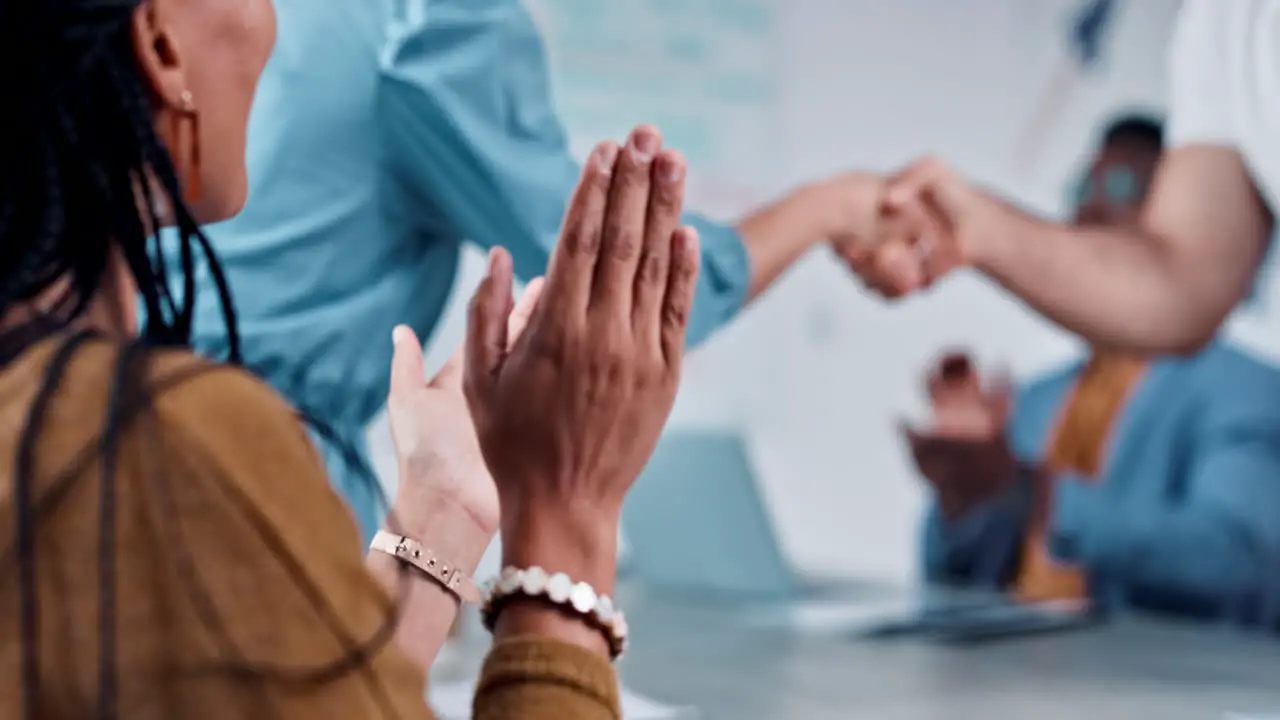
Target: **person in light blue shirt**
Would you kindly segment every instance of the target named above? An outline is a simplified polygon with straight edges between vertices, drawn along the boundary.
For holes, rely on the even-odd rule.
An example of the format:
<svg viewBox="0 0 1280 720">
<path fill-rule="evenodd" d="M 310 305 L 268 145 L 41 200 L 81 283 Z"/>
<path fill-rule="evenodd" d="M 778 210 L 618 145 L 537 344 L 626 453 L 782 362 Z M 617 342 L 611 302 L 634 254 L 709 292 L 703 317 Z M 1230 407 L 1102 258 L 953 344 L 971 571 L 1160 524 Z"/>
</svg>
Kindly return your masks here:
<svg viewBox="0 0 1280 720">
<path fill-rule="evenodd" d="M 462 242 L 507 247 L 522 278 L 543 274 L 578 169 L 552 104 L 544 47 L 530 16 L 517 0 L 415 0 L 326 3 L 313 0 L 275 0 L 280 26 L 277 46 L 257 93 L 249 133 L 250 202 L 238 218 L 207 229 L 235 292 L 243 359 L 314 420 L 335 480 L 368 533 L 380 522 L 363 446 L 366 426 L 384 404 L 392 349 L 391 329 L 402 322 L 426 338 L 439 321 L 456 275 Z M 704 256 L 689 340 L 697 343 L 726 322 L 814 244 L 853 233 L 846 225 L 867 201 L 870 176 L 849 174 L 808 185 L 732 227 L 692 215 L 685 219 L 700 231 Z M 201 352 L 226 357 L 228 342 L 216 296 L 206 281 L 197 295 L 194 342 Z"/>
</svg>

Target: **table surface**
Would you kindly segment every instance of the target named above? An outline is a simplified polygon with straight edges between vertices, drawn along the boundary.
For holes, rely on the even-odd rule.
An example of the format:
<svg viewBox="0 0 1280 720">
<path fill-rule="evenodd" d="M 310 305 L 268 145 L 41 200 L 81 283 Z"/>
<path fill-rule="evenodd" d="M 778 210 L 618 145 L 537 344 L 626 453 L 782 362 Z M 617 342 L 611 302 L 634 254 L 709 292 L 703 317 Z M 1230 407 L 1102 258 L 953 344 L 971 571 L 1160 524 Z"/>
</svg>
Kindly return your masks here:
<svg viewBox="0 0 1280 720">
<path fill-rule="evenodd" d="M 665 703 L 696 706 L 704 720 L 749 718 L 813 720 L 871 718 L 882 720 L 1017 718 L 1092 720 L 1151 718 L 1155 720 L 1220 720 L 1228 713 L 1280 717 L 1280 642 L 1229 630 L 1124 618 L 1100 627 L 1060 634 L 992 642 L 974 647 L 945 646 L 919 639 L 870 640 L 852 638 L 848 632 L 805 632 L 744 621 L 744 614 L 721 604 L 647 596 L 635 591 L 623 592 L 634 641 L 620 668 L 625 686 Z M 486 644 L 475 634 L 436 675 L 440 681 L 475 674 Z"/>
</svg>

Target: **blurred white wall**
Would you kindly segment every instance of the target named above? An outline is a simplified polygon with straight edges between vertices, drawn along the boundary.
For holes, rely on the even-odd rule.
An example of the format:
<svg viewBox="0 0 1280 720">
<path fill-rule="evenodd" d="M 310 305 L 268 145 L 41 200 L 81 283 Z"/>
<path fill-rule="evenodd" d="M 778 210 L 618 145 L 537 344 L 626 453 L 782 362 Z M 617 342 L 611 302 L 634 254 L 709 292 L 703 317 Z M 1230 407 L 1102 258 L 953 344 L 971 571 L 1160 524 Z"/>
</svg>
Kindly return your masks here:
<svg viewBox="0 0 1280 720">
<path fill-rule="evenodd" d="M 924 152 L 941 155 L 975 178 L 1044 213 L 1063 212 L 1066 186 L 1099 123 L 1117 109 L 1160 108 L 1164 94 L 1164 47 L 1179 0 L 1124 2 L 1102 68 L 1072 92 L 1053 126 L 1043 129 L 1036 167 L 1022 173 L 1015 169 L 1015 146 L 1065 56 L 1066 23 L 1078 1 L 1065 0 L 534 0 L 532 6 L 549 40 L 558 103 L 580 151 L 604 134 L 619 138 L 636 122 L 657 121 L 693 161 L 693 206 L 727 217 L 809 179 L 854 168 L 892 169 Z M 782 536 L 793 559 L 807 569 L 905 580 L 915 574 L 918 520 L 925 499 L 894 429 L 900 418 L 921 416 L 920 375 L 942 347 L 970 347 L 986 366 L 1006 366 L 1025 376 L 1067 358 L 1076 344 L 975 276 L 952 278 L 926 296 L 889 305 L 861 291 L 824 249 L 811 254 L 735 324 L 694 355 L 673 424 L 736 427 L 748 435 Z M 480 257 L 470 253 L 447 322 L 430 343 L 429 364 L 438 365 L 462 336 L 464 301 L 480 276 Z M 381 470 L 393 472 L 382 423 L 372 431 Z"/>
</svg>

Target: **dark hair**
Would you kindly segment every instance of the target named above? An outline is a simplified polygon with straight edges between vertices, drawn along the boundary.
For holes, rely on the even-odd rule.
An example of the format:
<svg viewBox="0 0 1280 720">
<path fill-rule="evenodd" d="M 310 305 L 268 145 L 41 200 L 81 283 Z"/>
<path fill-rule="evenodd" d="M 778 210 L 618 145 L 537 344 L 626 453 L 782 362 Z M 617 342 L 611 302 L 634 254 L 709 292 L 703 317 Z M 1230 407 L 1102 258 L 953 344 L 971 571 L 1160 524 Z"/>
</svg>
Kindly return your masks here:
<svg viewBox="0 0 1280 720">
<path fill-rule="evenodd" d="M 1153 116 L 1139 113 L 1131 113 L 1118 116 L 1107 124 L 1102 134 L 1102 147 L 1116 143 L 1133 142 L 1149 145 L 1157 154 L 1163 150 L 1163 123 Z"/>
<path fill-rule="evenodd" d="M 196 250 L 203 254 L 218 293 L 226 326 L 230 363 L 240 362 L 240 346 L 232 296 L 216 255 L 184 201 L 179 177 L 153 123 L 152 107 L 155 100 L 137 66 L 132 33 L 132 18 L 143 0 L 0 0 L 0 62 L 7 68 L 0 80 L 0 92 L 6 99 L 7 132 L 0 134 L 0 277 L 0 317 L 65 281 L 66 289 L 44 316 L 0 338 L 0 362 L 16 357 L 36 339 L 62 329 L 79 316 L 103 286 L 112 246 L 119 250 L 138 285 L 147 318 L 143 337 L 124 346 L 117 363 L 100 448 L 101 476 L 99 718 L 113 718 L 119 715 L 115 602 L 115 457 L 122 426 L 163 388 L 148 385 L 148 351 L 158 345 L 186 345 L 190 343 L 196 291 Z M 35 596 L 35 540 L 40 517 L 54 502 L 35 496 L 34 449 L 53 398 L 74 355 L 89 336 L 81 332 L 66 339 L 54 355 L 34 399 L 18 447 L 13 480 L 16 560 L 19 580 L 24 718 L 40 717 L 37 600 Z M 315 668 L 283 668 L 236 662 L 237 669 L 297 682 L 324 682 L 361 666 L 393 635 L 400 603 L 395 603 L 382 628 L 334 661 Z M 176 227 L 180 293 L 172 291 L 156 208 L 167 208 Z"/>
</svg>

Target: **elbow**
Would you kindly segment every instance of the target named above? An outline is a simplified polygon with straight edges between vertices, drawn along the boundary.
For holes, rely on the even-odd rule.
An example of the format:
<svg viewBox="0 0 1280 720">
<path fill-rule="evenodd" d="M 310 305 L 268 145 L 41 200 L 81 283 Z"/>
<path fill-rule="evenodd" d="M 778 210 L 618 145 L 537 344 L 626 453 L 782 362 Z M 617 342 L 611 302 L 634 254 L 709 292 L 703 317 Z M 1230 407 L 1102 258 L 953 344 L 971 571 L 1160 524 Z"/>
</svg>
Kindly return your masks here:
<svg viewBox="0 0 1280 720">
<path fill-rule="evenodd" d="M 1165 352 L 1170 355 L 1185 357 L 1190 357 L 1196 355 L 1205 350 L 1215 337 L 1221 323 L 1199 328 L 1191 328 L 1193 331 L 1177 339 Z"/>
<path fill-rule="evenodd" d="M 1230 312 L 1230 307 L 1220 311 L 1209 303 L 1199 302 L 1178 303 L 1163 315 L 1162 319 L 1150 328 L 1150 342 L 1142 349 L 1150 354 L 1191 357 L 1205 350 L 1214 340 Z"/>
<path fill-rule="evenodd" d="M 1183 306 L 1177 314 L 1170 318 L 1170 326 L 1177 329 L 1172 346 L 1165 352 L 1185 357 L 1197 354 L 1205 349 L 1214 339 L 1233 308 L 1233 303 L 1224 303 L 1195 297 L 1193 301 Z"/>
<path fill-rule="evenodd" d="M 1117 330 L 1114 336 L 1091 338 L 1096 346 L 1123 352 L 1135 352 L 1152 356 L 1190 357 L 1199 354 L 1213 342 L 1225 317 L 1209 316 L 1204 312 L 1204 308 L 1193 308 L 1193 312 L 1178 310 L 1159 314 L 1160 320 L 1155 320 L 1156 315 L 1150 316 L 1153 322 L 1147 322 L 1140 329 L 1132 326 Z"/>
<path fill-rule="evenodd" d="M 1204 350 L 1214 339 L 1232 309 L 1232 305 L 1220 303 L 1190 292 L 1181 295 L 1179 301 L 1166 306 L 1166 312 L 1152 315 L 1161 319 L 1152 328 L 1159 340 L 1147 350 L 1155 353 L 1187 357 L 1195 355 Z"/>
</svg>

